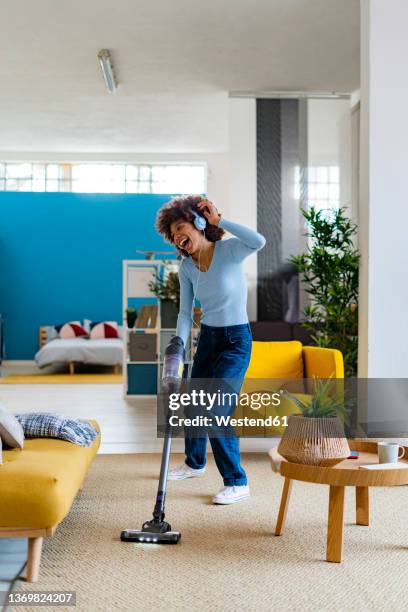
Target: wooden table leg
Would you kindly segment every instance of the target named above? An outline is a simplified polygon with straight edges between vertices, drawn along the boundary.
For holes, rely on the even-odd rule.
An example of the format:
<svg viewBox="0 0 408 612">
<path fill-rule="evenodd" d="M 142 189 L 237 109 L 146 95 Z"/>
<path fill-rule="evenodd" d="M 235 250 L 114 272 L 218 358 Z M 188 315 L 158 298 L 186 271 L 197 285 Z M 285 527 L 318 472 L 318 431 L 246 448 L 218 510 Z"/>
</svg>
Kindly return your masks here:
<svg viewBox="0 0 408 612">
<path fill-rule="evenodd" d="M 360 525 L 369 526 L 369 487 L 356 487 L 356 524 Z"/>
<path fill-rule="evenodd" d="M 275 530 L 275 535 L 278 536 L 282 535 L 284 529 L 287 512 L 292 486 L 292 480 L 288 478 L 285 478 L 282 494 L 278 517 Z"/>
<path fill-rule="evenodd" d="M 34 582 L 38 581 L 43 540 L 43 537 L 28 537 L 28 555 L 27 570 L 26 574 L 28 582 Z"/>
<path fill-rule="evenodd" d="M 344 486 L 330 486 L 328 520 L 327 545 L 326 560 L 330 562 L 341 562 L 342 558 L 343 542 L 343 525 L 344 503 L 344 494 L 345 490 Z"/>
</svg>

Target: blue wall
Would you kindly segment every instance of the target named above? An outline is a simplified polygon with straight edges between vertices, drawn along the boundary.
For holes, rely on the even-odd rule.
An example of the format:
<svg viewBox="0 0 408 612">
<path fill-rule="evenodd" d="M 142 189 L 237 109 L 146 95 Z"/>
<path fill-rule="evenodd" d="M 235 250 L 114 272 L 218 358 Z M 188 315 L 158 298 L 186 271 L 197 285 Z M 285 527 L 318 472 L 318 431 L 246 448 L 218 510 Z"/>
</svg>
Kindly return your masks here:
<svg viewBox="0 0 408 612">
<path fill-rule="evenodd" d="M 32 359 L 38 348 L 38 326 L 56 324 L 71 320 L 122 320 L 122 260 L 143 258 L 135 250 L 172 250 L 154 230 L 156 211 L 172 196 L 146 194 L 128 195 L 52 193 L 0 193 L 0 312 L 6 316 L 5 325 L 6 359 Z"/>
</svg>

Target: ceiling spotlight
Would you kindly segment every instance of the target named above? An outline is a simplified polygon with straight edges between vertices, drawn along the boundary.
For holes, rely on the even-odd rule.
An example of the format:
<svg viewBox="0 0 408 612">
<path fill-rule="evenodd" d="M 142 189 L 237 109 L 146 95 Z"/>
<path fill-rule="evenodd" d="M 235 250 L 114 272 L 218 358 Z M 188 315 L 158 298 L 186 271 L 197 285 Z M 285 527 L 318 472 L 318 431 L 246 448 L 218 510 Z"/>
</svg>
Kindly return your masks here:
<svg viewBox="0 0 408 612">
<path fill-rule="evenodd" d="M 110 51 L 107 49 L 103 49 L 99 51 L 97 56 L 99 61 L 104 81 L 107 89 L 109 93 L 116 93 L 117 84 L 114 73 L 111 55 Z"/>
</svg>

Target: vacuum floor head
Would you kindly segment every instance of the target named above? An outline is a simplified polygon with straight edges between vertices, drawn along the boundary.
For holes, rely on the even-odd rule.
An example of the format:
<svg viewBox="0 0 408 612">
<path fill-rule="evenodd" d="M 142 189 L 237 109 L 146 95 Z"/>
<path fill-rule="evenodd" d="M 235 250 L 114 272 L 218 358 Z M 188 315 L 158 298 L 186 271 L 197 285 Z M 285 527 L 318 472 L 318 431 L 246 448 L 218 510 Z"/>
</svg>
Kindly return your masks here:
<svg viewBox="0 0 408 612">
<path fill-rule="evenodd" d="M 121 541 L 130 542 L 142 543 L 163 544 L 177 544 L 181 537 L 181 533 L 179 532 L 168 531 L 163 533 L 158 533 L 146 531 L 138 530 L 126 529 L 121 532 Z"/>
</svg>

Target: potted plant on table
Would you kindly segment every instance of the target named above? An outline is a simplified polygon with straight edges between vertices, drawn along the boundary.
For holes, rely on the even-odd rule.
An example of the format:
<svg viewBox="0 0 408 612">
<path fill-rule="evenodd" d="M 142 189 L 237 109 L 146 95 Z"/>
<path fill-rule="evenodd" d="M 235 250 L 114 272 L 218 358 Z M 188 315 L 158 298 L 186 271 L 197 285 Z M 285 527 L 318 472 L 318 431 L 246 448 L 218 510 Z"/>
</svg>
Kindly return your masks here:
<svg viewBox="0 0 408 612">
<path fill-rule="evenodd" d="M 161 327 L 172 329 L 176 327 L 180 301 L 180 290 L 178 272 L 174 265 L 170 262 L 165 262 L 164 270 L 162 275 L 154 274 L 154 279 L 149 284 L 150 290 L 160 299 L 161 313 Z"/>
<path fill-rule="evenodd" d="M 350 449 L 344 431 L 344 426 L 348 419 L 348 413 L 344 403 L 344 394 L 336 389 L 337 380 L 329 379 L 325 380 L 315 380 L 313 393 L 309 400 L 302 399 L 286 391 L 285 394 L 296 406 L 301 413 L 289 415 L 288 423 L 278 448 L 278 452 L 286 459 L 291 462 L 317 466 L 331 466 L 336 464 L 350 456 Z"/>
</svg>

